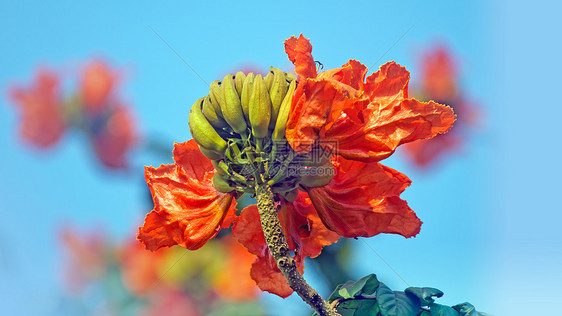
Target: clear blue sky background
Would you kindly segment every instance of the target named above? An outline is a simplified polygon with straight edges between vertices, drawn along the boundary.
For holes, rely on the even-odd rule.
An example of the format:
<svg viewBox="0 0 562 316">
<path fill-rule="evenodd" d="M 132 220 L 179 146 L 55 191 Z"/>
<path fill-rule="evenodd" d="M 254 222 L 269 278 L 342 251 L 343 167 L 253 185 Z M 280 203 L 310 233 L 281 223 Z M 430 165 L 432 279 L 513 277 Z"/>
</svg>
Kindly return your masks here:
<svg viewBox="0 0 562 316">
<path fill-rule="evenodd" d="M 3 313 L 18 315 L 48 315 L 55 305 L 60 286 L 60 264 L 57 232 L 63 223 L 76 223 L 86 230 L 101 222 L 114 238 L 125 238 L 142 222 L 146 193 L 142 177 L 142 165 L 168 163 L 164 158 L 137 153 L 133 157 L 135 168 L 130 176 L 115 176 L 100 169 L 81 135 L 68 134 L 60 145 L 45 154 L 23 146 L 16 137 L 17 120 L 4 92 L 11 82 L 29 82 L 38 64 L 67 70 L 92 57 L 100 56 L 126 71 L 128 79 L 121 88 L 123 97 L 133 105 L 144 134 L 158 134 L 170 142 L 190 139 L 186 118 L 192 102 L 207 92 L 207 86 L 151 31 L 151 26 L 208 82 L 244 65 L 290 67 L 281 43 L 291 35 L 303 33 L 313 41 L 313 56 L 329 69 L 345 63 L 351 57 L 369 65 L 395 60 L 412 71 L 412 81 L 416 82 L 416 55 L 437 41 L 446 42 L 460 57 L 465 90 L 484 108 L 486 130 L 474 134 L 464 154 L 447 161 L 429 173 L 419 173 L 397 156 L 386 163 L 409 175 L 414 182 L 404 195 L 425 223 L 419 236 L 409 240 L 393 236 L 381 236 L 353 242 L 357 248 L 353 267 L 358 277 L 373 272 L 397 290 L 407 287 L 381 260 L 374 250 L 410 285 L 438 287 L 446 293 L 440 301 L 449 304 L 470 301 L 481 310 L 497 315 L 554 315 L 551 311 L 562 296 L 557 285 L 562 282 L 561 211 L 556 197 L 560 195 L 560 101 L 551 95 L 560 87 L 560 48 L 553 30 L 560 30 L 559 6 L 541 0 L 526 4 L 506 0 L 498 2 L 478 1 L 403 1 L 397 3 L 362 1 L 350 4 L 285 1 L 281 4 L 222 2 L 212 4 L 190 1 L 97 1 L 49 3 L 32 1 L 0 1 L 0 86 L 4 95 L 0 100 L 0 193 L 2 224 L 0 235 L 0 292 Z M 411 30 L 390 52 L 386 51 L 412 26 Z M 269 296 L 268 303 L 277 306 L 281 300 Z"/>
</svg>

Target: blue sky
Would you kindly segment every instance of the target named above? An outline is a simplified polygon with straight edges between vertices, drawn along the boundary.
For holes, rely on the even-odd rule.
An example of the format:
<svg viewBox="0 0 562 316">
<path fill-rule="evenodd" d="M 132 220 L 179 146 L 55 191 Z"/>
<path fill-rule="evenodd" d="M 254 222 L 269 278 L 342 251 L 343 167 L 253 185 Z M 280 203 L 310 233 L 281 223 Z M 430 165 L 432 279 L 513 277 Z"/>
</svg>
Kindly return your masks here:
<svg viewBox="0 0 562 316">
<path fill-rule="evenodd" d="M 357 251 L 353 267 L 358 277 L 373 272 L 397 290 L 407 286 L 371 249 L 375 249 L 410 285 L 439 287 L 446 295 L 440 300 L 448 305 L 470 300 L 479 309 L 497 315 L 527 315 L 525 308 L 534 308 L 534 315 L 545 314 L 554 306 L 550 301 L 561 296 L 555 285 L 561 281 L 562 250 L 559 229 L 561 207 L 556 203 L 559 192 L 559 133 L 560 102 L 549 96 L 559 88 L 560 48 L 551 33 L 560 23 L 556 14 L 561 7 L 537 0 L 532 5 L 518 2 L 403 1 L 399 3 L 359 1 L 352 4 L 287 1 L 281 3 L 249 2 L 244 6 L 235 2 L 205 3 L 182 1 L 61 2 L 57 5 L 31 1 L 1 2 L 0 7 L 0 86 L 4 95 L 0 100 L 0 168 L 4 181 L 0 181 L 0 197 L 4 226 L 0 233 L 0 291 L 8 314 L 44 315 L 54 306 L 60 280 L 60 262 L 56 231 L 65 223 L 74 223 L 88 229 L 101 222 L 114 238 L 125 238 L 141 223 L 146 199 L 141 166 L 168 162 L 165 158 L 136 152 L 133 156 L 134 172 L 127 176 L 109 174 L 100 168 L 80 135 L 70 134 L 54 149 L 41 154 L 21 144 L 16 137 L 17 118 L 4 93 L 12 82 L 28 82 L 37 66 L 46 65 L 58 69 L 72 69 L 89 58 L 101 56 L 125 71 L 127 79 L 121 87 L 123 97 L 133 105 L 143 133 L 160 135 L 168 143 L 190 139 L 186 118 L 191 104 L 209 89 L 151 29 L 155 30 L 208 83 L 244 65 L 290 67 L 281 43 L 291 35 L 303 33 L 312 40 L 314 57 L 328 69 L 339 66 L 351 58 L 376 67 L 393 59 L 412 71 L 412 82 L 416 82 L 416 55 L 436 42 L 444 42 L 457 54 L 462 65 L 462 81 L 466 90 L 484 110 L 486 129 L 473 135 L 465 152 L 422 174 L 397 157 L 385 163 L 407 174 L 414 182 L 403 195 L 424 222 L 421 234 L 413 240 L 389 235 L 354 241 Z M 402 40 L 392 45 L 410 28 Z M 529 304 L 513 304 L 525 299 Z M 280 302 L 271 297 L 271 305 Z"/>
</svg>

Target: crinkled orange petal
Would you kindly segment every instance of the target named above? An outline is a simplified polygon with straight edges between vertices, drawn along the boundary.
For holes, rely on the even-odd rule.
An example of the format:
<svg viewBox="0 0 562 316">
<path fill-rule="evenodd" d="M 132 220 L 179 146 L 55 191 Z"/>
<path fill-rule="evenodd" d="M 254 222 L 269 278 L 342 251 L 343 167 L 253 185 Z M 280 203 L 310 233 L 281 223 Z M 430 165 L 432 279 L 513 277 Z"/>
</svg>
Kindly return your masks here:
<svg viewBox="0 0 562 316">
<path fill-rule="evenodd" d="M 243 209 L 238 219 L 234 224 L 232 229 L 232 233 L 235 239 L 245 247 L 251 253 L 258 257 L 253 264 L 250 273 L 251 276 L 261 290 L 276 294 L 284 298 L 290 295 L 293 291 L 289 286 L 285 278 L 277 266 L 268 249 L 263 233 L 259 217 L 259 213 L 256 205 L 251 205 Z M 301 256 L 295 256 L 297 268 L 302 274 L 304 270 L 304 264 Z"/>
<path fill-rule="evenodd" d="M 320 79 L 333 80 L 341 83 L 347 85 L 356 90 L 362 90 L 364 85 L 365 76 L 368 71 L 367 67 L 356 60 L 350 60 L 340 68 L 331 69 L 319 73 L 316 79 Z"/>
<path fill-rule="evenodd" d="M 308 194 L 320 217 L 325 225 L 342 236 L 350 238 L 361 237 L 370 237 L 382 233 L 390 233 L 399 234 L 405 237 L 415 236 L 419 231 L 422 223 L 415 214 L 399 196 L 411 182 L 406 176 L 390 168 L 377 163 L 365 163 L 341 158 L 333 162 L 338 172 L 329 184 L 323 187 L 309 188 Z"/>
<path fill-rule="evenodd" d="M 190 250 L 198 249 L 219 232 L 228 213 L 235 212 L 235 204 L 232 194 L 219 193 L 212 185 L 212 178 L 214 170 L 209 160 L 200 152 L 195 141 L 191 140 L 181 144 L 175 144 L 174 153 L 175 164 L 162 166 L 158 168 L 149 167 L 145 168 L 145 176 L 153 197 L 155 207 L 153 211 L 147 215 L 144 226 L 139 229 L 138 239 L 146 245 L 147 249 L 153 250 L 163 247 L 178 244 Z M 204 167 L 205 172 L 198 169 Z"/>
<path fill-rule="evenodd" d="M 289 59 L 295 66 L 295 70 L 296 74 L 303 78 L 312 78 L 316 77 L 317 73 L 316 66 L 311 54 L 312 48 L 310 41 L 301 34 L 298 38 L 292 36 L 285 41 L 285 51 L 287 54 Z"/>
<path fill-rule="evenodd" d="M 292 203 L 282 202 L 279 216 L 290 250 L 296 250 L 297 254 L 302 258 L 309 257 L 313 258 L 318 256 L 321 252 L 323 247 L 334 243 L 341 237 L 336 233 L 326 228 L 319 217 L 307 194 L 303 192 L 299 192 L 297 199 Z"/>
<path fill-rule="evenodd" d="M 286 137 L 290 145 L 296 152 L 303 153 L 309 152 L 312 148 L 316 140 L 322 139 L 321 134 L 327 125 L 331 125 L 346 109 L 363 108 L 368 104 L 368 99 L 360 98 L 355 98 L 360 92 L 351 88 L 347 89 L 332 81 L 307 79 L 305 82 L 300 83 L 293 98 L 292 107 L 286 126 Z"/>
<path fill-rule="evenodd" d="M 267 246 L 262 229 L 258 210 L 256 205 L 250 205 L 243 209 L 238 217 L 237 221 L 234 222 L 232 229 L 232 234 L 236 240 L 244 246 L 251 253 L 258 256 L 264 253 Z"/>
<path fill-rule="evenodd" d="M 462 144 L 462 139 L 454 131 L 450 131 L 446 134 L 442 134 L 428 140 L 422 140 L 409 143 L 404 146 L 405 151 L 410 159 L 420 168 L 428 167 L 431 163 L 436 161 L 440 156 L 446 152 L 452 151 L 459 148 Z"/>
<path fill-rule="evenodd" d="M 372 102 L 362 114 L 366 122 L 361 126 L 349 119 L 344 119 L 335 123 L 332 128 L 324 133 L 324 138 L 337 142 L 337 150 L 339 154 L 348 159 L 358 160 L 366 162 L 375 162 L 386 158 L 392 154 L 399 145 L 420 139 L 427 139 L 448 131 L 452 126 L 455 119 L 455 115 L 450 107 L 444 106 L 431 101 L 426 103 L 411 99 L 406 99 L 393 106 L 384 107 Z"/>
</svg>

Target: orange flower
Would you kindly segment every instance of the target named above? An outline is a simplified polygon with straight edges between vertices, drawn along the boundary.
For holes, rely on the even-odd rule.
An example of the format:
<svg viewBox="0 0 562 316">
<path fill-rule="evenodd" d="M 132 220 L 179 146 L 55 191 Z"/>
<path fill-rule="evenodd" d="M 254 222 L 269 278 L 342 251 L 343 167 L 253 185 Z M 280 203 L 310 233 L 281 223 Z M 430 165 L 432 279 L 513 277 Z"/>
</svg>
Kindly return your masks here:
<svg viewBox="0 0 562 316">
<path fill-rule="evenodd" d="M 121 168 L 126 168 L 128 164 L 127 161 L 127 154 L 136 143 L 138 137 L 136 133 L 135 122 L 131 114 L 129 109 L 123 106 L 116 106 L 109 111 L 108 117 L 103 117 L 102 128 L 94 133 L 93 138 L 93 142 L 94 150 L 99 160 L 107 167 L 116 169 Z"/>
<path fill-rule="evenodd" d="M 249 277 L 248 272 L 249 272 L 255 257 L 251 254 L 231 236 L 223 236 L 220 240 L 226 253 L 226 257 L 223 269 L 220 270 L 213 281 L 215 291 L 220 298 L 231 301 L 247 301 L 256 299 L 258 294 L 258 290 L 254 281 Z"/>
<path fill-rule="evenodd" d="M 307 189 L 309 196 L 324 225 L 344 237 L 369 237 L 381 233 L 393 233 L 411 237 L 418 233 L 422 222 L 399 196 L 411 182 L 406 176 L 377 162 L 391 155 L 399 145 L 416 140 L 429 138 L 448 131 L 456 118 L 451 108 L 432 102 L 424 103 L 408 97 L 409 72 L 394 62 L 385 63 L 377 72 L 365 78 L 368 68 L 353 59 L 341 67 L 316 74 L 309 41 L 302 35 L 298 38 L 293 37 L 285 42 L 286 52 L 293 63 L 300 80 L 294 96 L 286 130 L 286 137 L 295 151 L 302 153 L 308 152 L 317 144 L 330 150 L 337 155 L 331 162 L 336 168 L 336 176 L 326 186 Z"/>
<path fill-rule="evenodd" d="M 300 77 L 300 81 L 294 96 L 291 110 L 286 129 L 286 137 L 295 151 L 302 153 L 310 151 L 316 141 L 328 140 L 337 142 L 338 154 L 348 159 L 370 162 L 379 161 L 391 155 L 398 145 L 416 140 L 429 138 L 449 130 L 455 119 L 453 111 L 448 107 L 432 102 L 423 103 L 413 99 L 409 99 L 407 94 L 409 74 L 406 69 L 393 62 L 383 65 L 380 70 L 365 78 L 368 69 L 357 61 L 351 60 L 340 68 L 323 72 L 317 75 L 311 69 L 315 63 L 310 55 L 311 47 L 308 40 L 301 35 L 298 39 L 293 37 L 285 42 L 286 51 L 295 66 L 295 70 Z"/>
<path fill-rule="evenodd" d="M 151 293 L 154 288 L 160 288 L 162 282 L 158 282 L 161 278 L 160 268 L 164 262 L 166 254 L 165 251 L 150 252 L 146 251 L 142 245 L 135 240 L 130 240 L 124 244 L 118 255 L 121 265 L 122 276 L 124 284 L 131 293 L 141 296 Z"/>
<path fill-rule="evenodd" d="M 221 228 L 229 227 L 235 214 L 234 194 L 219 193 L 212 185 L 212 177 L 215 171 L 210 161 L 200 151 L 194 140 L 183 143 L 176 143 L 173 151 L 175 163 L 170 165 L 162 165 L 158 168 L 146 167 L 145 172 L 145 177 L 151 191 L 155 205 L 154 210 L 146 216 L 144 226 L 139 229 L 138 239 L 150 250 L 155 250 L 162 247 L 167 247 L 178 244 L 185 248 L 192 250 L 198 249 L 210 239 L 216 236 Z"/>
<path fill-rule="evenodd" d="M 106 248 L 105 240 L 102 238 L 103 234 L 97 230 L 89 234 L 82 235 L 75 230 L 70 228 L 64 228 L 61 233 L 61 239 L 66 261 L 66 267 L 64 273 L 69 291 L 72 292 L 80 291 L 91 282 L 95 281 L 103 276 L 107 267 L 105 252 Z"/>
<path fill-rule="evenodd" d="M 41 148 L 46 148 L 55 144 L 61 137 L 66 128 L 63 115 L 59 93 L 59 79 L 55 73 L 45 70 L 40 70 L 37 74 L 31 87 L 27 88 L 15 87 L 11 90 L 11 98 L 17 105 L 21 112 L 21 117 L 20 134 L 24 141 Z"/>
<path fill-rule="evenodd" d="M 285 41 L 286 51 L 299 77 L 296 92 L 288 97 L 279 94 L 283 91 L 293 91 L 295 85 L 294 76 L 285 74 L 275 67 L 264 79 L 260 76 L 237 74 L 211 84 L 209 96 L 195 103 L 190 115 L 190 130 L 201 147 L 221 171 L 215 179 L 217 187 L 228 194 L 218 192 L 212 186 L 213 166 L 198 149 L 195 141 L 175 145 L 174 154 L 175 164 L 146 169 L 145 173 L 156 207 L 147 217 L 138 237 L 151 250 L 178 244 L 188 249 L 197 249 L 224 227 L 228 227 L 234 216 L 232 199 L 237 193 L 258 191 L 255 186 L 267 185 L 280 207 L 278 216 L 298 270 L 303 272 L 305 257 L 318 257 L 323 247 L 335 243 L 339 237 L 368 237 L 383 233 L 396 233 L 410 238 L 420 231 L 421 222 L 400 195 L 411 181 L 404 175 L 377 162 L 392 154 L 399 145 L 419 139 L 431 138 L 450 129 L 455 119 L 452 109 L 434 102 L 423 103 L 408 97 L 409 72 L 394 62 L 383 65 L 380 70 L 365 78 L 368 68 L 353 59 L 340 68 L 317 73 L 309 41 L 302 36 Z M 271 255 L 263 233 L 257 206 L 253 205 L 243 209 L 232 227 L 233 237 L 258 259 L 253 262 L 250 274 L 262 290 L 286 297 L 293 292 Z M 288 109 L 287 105 L 291 105 L 284 135 L 268 128 L 271 118 L 278 114 L 275 129 L 282 125 Z M 315 160 L 313 155 L 327 151 L 334 154 L 331 160 Z M 273 109 L 273 100 L 280 108 L 277 114 L 266 110 Z M 335 171 L 335 175 L 323 174 L 322 171 Z M 252 85 L 252 95 L 248 98 L 248 87 Z M 273 135 L 281 135 L 281 139 L 272 140 Z M 272 92 L 270 100 L 267 93 L 266 89 Z"/>
<path fill-rule="evenodd" d="M 109 66 L 104 62 L 100 60 L 94 60 L 87 64 L 83 72 L 80 84 L 81 95 L 84 107 L 88 113 L 95 114 L 101 113 L 108 104 L 112 92 L 115 87 L 118 80 L 117 72 L 112 72 Z"/>
<path fill-rule="evenodd" d="M 423 55 L 422 61 L 421 90 L 417 92 L 426 99 L 436 100 L 441 102 L 445 102 L 453 107 L 458 117 L 458 120 L 454 127 L 446 134 L 438 136 L 430 140 L 417 141 L 406 145 L 405 150 L 408 156 L 416 166 L 424 168 L 428 166 L 446 153 L 460 149 L 466 136 L 466 126 L 475 125 L 478 120 L 478 111 L 474 106 L 466 101 L 457 82 L 458 73 L 455 61 L 450 52 L 444 46 L 439 46 Z"/>
<path fill-rule="evenodd" d="M 193 298 L 192 298 L 184 292 L 173 288 L 166 288 L 156 293 L 151 299 L 146 307 L 144 307 L 140 315 L 145 316 L 156 316 L 164 314 L 170 316 L 202 316 L 204 314 L 197 305 Z"/>
</svg>

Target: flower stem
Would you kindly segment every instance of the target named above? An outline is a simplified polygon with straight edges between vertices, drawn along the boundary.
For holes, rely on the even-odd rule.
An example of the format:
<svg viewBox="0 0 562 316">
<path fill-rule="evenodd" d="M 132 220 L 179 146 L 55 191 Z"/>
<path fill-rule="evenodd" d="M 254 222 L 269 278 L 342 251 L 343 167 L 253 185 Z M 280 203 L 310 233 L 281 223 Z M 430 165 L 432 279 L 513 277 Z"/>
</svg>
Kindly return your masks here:
<svg viewBox="0 0 562 316">
<path fill-rule="evenodd" d="M 261 186 L 256 186 L 256 197 L 262 228 L 264 232 L 264 236 L 271 254 L 276 262 L 278 267 L 286 278 L 290 287 L 307 303 L 317 311 L 320 316 L 339 316 L 340 314 L 328 303 L 305 281 L 303 277 L 297 269 L 295 261 L 290 255 L 289 248 L 287 243 L 279 220 L 277 214 L 274 197 L 270 187 L 266 183 Z"/>
</svg>

